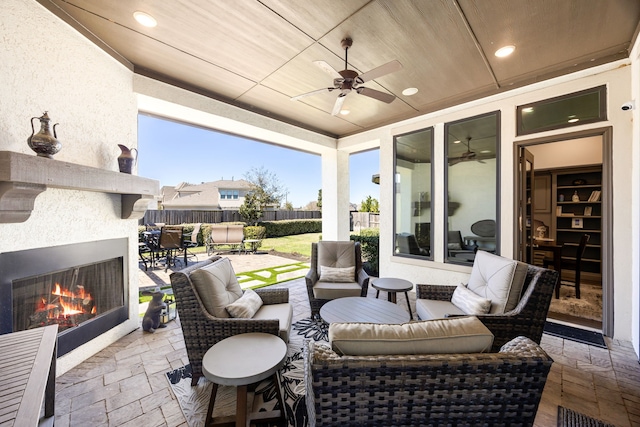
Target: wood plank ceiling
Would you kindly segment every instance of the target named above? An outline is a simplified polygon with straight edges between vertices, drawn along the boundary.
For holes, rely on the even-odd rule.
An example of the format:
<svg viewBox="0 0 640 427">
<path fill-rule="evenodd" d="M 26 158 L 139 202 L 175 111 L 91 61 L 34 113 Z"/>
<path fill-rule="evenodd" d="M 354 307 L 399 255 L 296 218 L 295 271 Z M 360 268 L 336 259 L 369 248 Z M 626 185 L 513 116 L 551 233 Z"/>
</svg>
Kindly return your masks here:
<svg viewBox="0 0 640 427">
<path fill-rule="evenodd" d="M 538 81 L 627 57 L 632 42 L 637 35 L 640 18 L 640 2 L 636 0 L 239 0 L 138 0 L 116 1 L 80 0 L 37 0 L 135 71 L 280 120 L 335 137 L 348 135 Z M 389 104 L 352 92 L 346 98 L 343 107 L 351 112 L 347 115 L 331 116 L 338 91 L 321 93 L 293 102 L 290 97 L 333 85 L 332 77 L 314 64 L 314 60 L 323 60 L 339 71 L 344 69 L 344 52 L 340 41 L 348 35 L 354 41 L 348 52 L 348 67 L 360 74 L 393 60 L 399 60 L 403 69 L 368 82 L 364 86 L 395 95 L 396 99 Z M 153 28 L 143 27 L 134 20 L 133 13 L 138 10 L 151 14 L 159 24 Z M 507 58 L 497 58 L 493 52 L 505 45 L 516 45 L 516 52 Z M 401 92 L 408 87 L 418 88 L 418 94 L 406 96 Z"/>
</svg>

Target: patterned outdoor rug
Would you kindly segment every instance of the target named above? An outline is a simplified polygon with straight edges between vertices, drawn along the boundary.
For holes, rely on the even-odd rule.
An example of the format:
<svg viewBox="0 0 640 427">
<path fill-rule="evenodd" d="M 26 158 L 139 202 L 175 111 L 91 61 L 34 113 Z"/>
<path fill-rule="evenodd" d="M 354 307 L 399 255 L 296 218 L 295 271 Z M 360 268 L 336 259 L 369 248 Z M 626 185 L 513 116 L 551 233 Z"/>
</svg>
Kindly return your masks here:
<svg viewBox="0 0 640 427">
<path fill-rule="evenodd" d="M 288 350 L 287 359 L 281 373 L 281 388 L 284 395 L 286 417 L 288 421 L 288 426 L 299 427 L 307 425 L 306 412 L 306 405 L 304 396 L 302 347 L 305 339 L 317 341 L 327 341 L 328 326 L 320 321 L 315 321 L 310 318 L 310 312 L 304 279 L 289 282 L 277 286 L 290 288 L 290 301 L 294 307 L 293 322 Z M 187 366 L 167 373 L 167 378 L 182 410 L 189 427 L 200 427 L 205 425 L 206 415 L 211 394 L 212 383 L 202 377 L 196 386 L 191 387 L 191 367 Z M 274 409 L 276 403 L 275 388 L 271 380 L 265 380 L 255 386 L 255 397 L 253 411 Z M 236 388 L 228 386 L 221 386 L 218 390 L 214 412 L 214 416 L 235 415 Z M 271 426 L 285 427 L 287 423 L 283 422 Z"/>
<path fill-rule="evenodd" d="M 558 409 L 558 419 L 557 426 L 560 427 L 615 427 L 615 426 L 574 411 L 565 407 L 559 406 Z"/>
</svg>

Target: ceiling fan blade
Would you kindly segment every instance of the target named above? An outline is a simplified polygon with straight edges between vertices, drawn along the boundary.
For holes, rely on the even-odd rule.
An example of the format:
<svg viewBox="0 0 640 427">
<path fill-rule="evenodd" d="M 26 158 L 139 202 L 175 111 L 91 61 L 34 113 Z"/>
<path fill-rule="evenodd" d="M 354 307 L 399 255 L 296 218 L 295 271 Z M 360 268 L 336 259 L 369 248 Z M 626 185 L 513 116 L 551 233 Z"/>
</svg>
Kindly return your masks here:
<svg viewBox="0 0 640 427">
<path fill-rule="evenodd" d="M 341 93 L 336 100 L 332 112 L 332 116 L 337 116 L 340 112 L 342 109 L 343 104 L 346 96 L 346 94 L 342 93 Z"/>
<path fill-rule="evenodd" d="M 333 91 L 336 88 L 331 87 L 329 88 L 324 88 L 316 90 L 310 92 L 295 96 L 289 99 L 292 101 L 295 101 L 305 97 L 328 91 L 329 92 Z"/>
<path fill-rule="evenodd" d="M 362 83 L 373 80 L 396 71 L 402 69 L 402 65 L 398 60 L 394 60 L 364 73 L 357 77 L 357 82 L 361 84 Z"/>
<path fill-rule="evenodd" d="M 362 87 L 357 89 L 357 93 L 373 98 L 386 103 L 391 103 L 396 97 L 393 95 L 389 94 L 376 90 Z"/>
<path fill-rule="evenodd" d="M 333 79 L 339 78 L 343 77 L 330 65 L 326 62 L 321 60 L 317 60 L 313 62 L 320 68 L 327 73 L 332 76 Z"/>
</svg>

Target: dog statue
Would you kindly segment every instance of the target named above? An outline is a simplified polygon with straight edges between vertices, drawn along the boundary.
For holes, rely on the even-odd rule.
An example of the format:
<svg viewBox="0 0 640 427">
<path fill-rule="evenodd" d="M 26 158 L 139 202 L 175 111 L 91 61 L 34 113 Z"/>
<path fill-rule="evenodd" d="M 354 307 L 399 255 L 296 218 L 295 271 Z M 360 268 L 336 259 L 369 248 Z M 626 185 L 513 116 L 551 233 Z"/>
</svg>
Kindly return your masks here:
<svg viewBox="0 0 640 427">
<path fill-rule="evenodd" d="M 162 311 L 168 306 L 163 301 L 164 293 L 157 291 L 153 292 L 149 291 L 143 291 L 141 295 L 149 296 L 153 296 L 144 315 L 142 325 L 144 331 L 153 333 L 157 328 L 166 328 L 165 324 L 161 322 L 161 317 Z"/>
</svg>

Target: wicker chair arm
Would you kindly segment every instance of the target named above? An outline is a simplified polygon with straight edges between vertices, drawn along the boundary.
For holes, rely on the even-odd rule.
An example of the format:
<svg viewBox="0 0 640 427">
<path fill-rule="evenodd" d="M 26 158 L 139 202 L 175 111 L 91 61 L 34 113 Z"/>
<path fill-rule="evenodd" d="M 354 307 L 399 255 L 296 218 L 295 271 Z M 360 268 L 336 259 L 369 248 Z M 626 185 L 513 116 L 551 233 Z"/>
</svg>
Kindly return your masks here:
<svg viewBox="0 0 640 427">
<path fill-rule="evenodd" d="M 269 289 L 264 289 L 256 289 L 255 292 L 260 296 L 262 300 L 264 305 L 270 305 L 274 304 L 287 303 L 289 300 L 289 288 Z"/>
<path fill-rule="evenodd" d="M 442 285 L 420 284 L 416 284 L 416 299 L 424 299 L 444 301 L 450 301 L 455 290 L 457 286 L 453 285 Z"/>
</svg>

